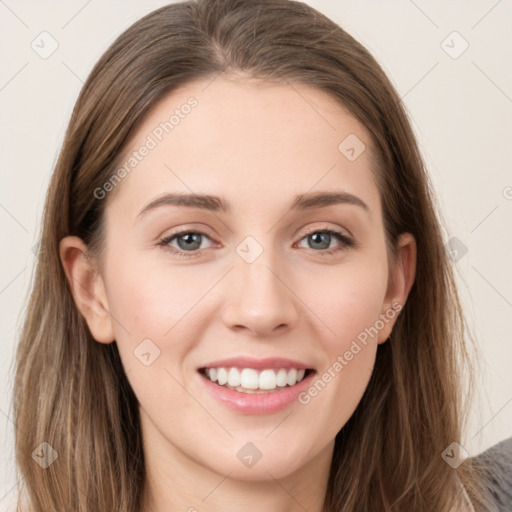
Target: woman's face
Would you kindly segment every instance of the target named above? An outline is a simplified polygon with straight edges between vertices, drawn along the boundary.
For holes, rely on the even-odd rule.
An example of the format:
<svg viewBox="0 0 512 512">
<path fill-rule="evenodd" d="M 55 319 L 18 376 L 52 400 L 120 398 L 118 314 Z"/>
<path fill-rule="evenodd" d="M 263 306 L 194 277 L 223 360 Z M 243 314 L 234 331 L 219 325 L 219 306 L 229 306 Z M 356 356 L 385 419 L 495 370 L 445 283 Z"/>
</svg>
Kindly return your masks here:
<svg viewBox="0 0 512 512">
<path fill-rule="evenodd" d="M 371 170 L 371 143 L 367 131 L 323 92 L 300 84 L 280 84 L 224 77 L 186 85 L 158 104 L 137 130 L 118 176 L 122 181 L 109 183 L 94 193 L 107 202 L 105 251 L 102 257 L 102 287 L 113 334 L 98 341 L 116 341 L 130 383 L 139 401 L 145 451 L 163 462 L 178 459 L 235 478 L 253 480 L 284 477 L 320 458 L 329 459 L 335 436 L 357 407 L 372 373 L 378 344 L 386 340 L 408 290 L 404 286 L 388 287 L 389 271 L 380 198 Z M 188 196 L 189 205 L 177 204 L 175 195 Z M 329 199 L 313 197 L 324 194 L 339 194 Z"/>
</svg>

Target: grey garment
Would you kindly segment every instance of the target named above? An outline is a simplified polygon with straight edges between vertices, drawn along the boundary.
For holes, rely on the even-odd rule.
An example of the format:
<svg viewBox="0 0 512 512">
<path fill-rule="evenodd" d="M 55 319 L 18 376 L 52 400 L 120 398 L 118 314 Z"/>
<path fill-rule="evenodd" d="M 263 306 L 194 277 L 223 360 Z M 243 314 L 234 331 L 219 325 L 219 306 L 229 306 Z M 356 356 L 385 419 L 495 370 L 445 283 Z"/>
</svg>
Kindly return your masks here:
<svg viewBox="0 0 512 512">
<path fill-rule="evenodd" d="M 486 485 L 495 500 L 496 510 L 500 512 L 512 512 L 512 437 L 507 439 L 494 445 L 482 453 L 474 457 L 476 459 L 482 462 L 488 468 L 487 473 Z"/>
</svg>

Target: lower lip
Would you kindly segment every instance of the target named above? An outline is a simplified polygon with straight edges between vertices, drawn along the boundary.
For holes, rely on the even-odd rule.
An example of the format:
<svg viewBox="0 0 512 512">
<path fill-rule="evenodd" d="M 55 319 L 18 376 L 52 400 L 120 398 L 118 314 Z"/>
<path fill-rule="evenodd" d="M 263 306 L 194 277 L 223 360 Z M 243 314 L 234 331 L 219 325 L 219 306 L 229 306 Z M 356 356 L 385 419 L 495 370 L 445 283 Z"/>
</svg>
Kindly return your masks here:
<svg viewBox="0 0 512 512">
<path fill-rule="evenodd" d="M 201 374 L 199 374 L 207 389 L 216 399 L 229 408 L 239 413 L 255 415 L 273 414 L 287 407 L 297 400 L 298 395 L 308 388 L 315 372 L 312 372 L 300 382 L 290 387 L 285 387 L 276 391 L 271 391 L 267 393 L 245 393 L 232 390 L 214 383 L 205 376 Z"/>
</svg>

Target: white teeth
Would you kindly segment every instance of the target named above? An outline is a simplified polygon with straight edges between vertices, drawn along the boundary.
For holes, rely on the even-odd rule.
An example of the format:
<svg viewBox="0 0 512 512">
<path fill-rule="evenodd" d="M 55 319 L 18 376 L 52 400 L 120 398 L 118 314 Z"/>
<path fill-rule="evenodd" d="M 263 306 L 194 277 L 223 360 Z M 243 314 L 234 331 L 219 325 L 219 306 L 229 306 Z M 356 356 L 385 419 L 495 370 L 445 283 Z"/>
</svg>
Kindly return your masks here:
<svg viewBox="0 0 512 512">
<path fill-rule="evenodd" d="M 225 385 L 228 381 L 228 374 L 225 368 L 218 368 L 217 373 L 217 379 L 219 384 L 221 385 Z"/>
<path fill-rule="evenodd" d="M 284 369 L 280 369 L 277 373 L 276 378 L 276 382 L 277 386 L 282 387 L 286 386 L 288 383 L 288 374 L 286 370 Z"/>
<path fill-rule="evenodd" d="M 293 385 L 297 382 L 297 370 L 295 369 L 291 369 L 288 373 L 288 385 L 292 386 Z"/>
<path fill-rule="evenodd" d="M 258 390 L 273 390 L 287 386 L 292 386 L 302 381 L 305 375 L 305 369 L 298 370 L 293 368 L 288 370 L 282 368 L 278 370 L 270 369 L 265 369 L 260 371 L 250 368 L 239 369 L 235 367 L 229 368 L 218 367 L 220 368 L 207 368 L 205 372 L 206 376 L 213 382 L 217 382 L 220 386 L 226 386 L 240 391 L 251 392 L 258 392 Z"/>
<path fill-rule="evenodd" d="M 228 382 L 229 386 L 233 387 L 240 386 L 241 384 L 241 377 L 240 373 L 237 368 L 231 368 L 228 373 Z"/>
<path fill-rule="evenodd" d="M 259 376 L 259 388 L 268 390 L 276 388 L 276 375 L 274 371 L 269 369 L 270 370 L 263 370 Z"/>
<path fill-rule="evenodd" d="M 241 371 L 241 384 L 240 382 L 241 387 L 248 389 L 258 389 L 259 383 L 258 375 L 257 371 L 253 369 L 246 368 Z"/>
</svg>

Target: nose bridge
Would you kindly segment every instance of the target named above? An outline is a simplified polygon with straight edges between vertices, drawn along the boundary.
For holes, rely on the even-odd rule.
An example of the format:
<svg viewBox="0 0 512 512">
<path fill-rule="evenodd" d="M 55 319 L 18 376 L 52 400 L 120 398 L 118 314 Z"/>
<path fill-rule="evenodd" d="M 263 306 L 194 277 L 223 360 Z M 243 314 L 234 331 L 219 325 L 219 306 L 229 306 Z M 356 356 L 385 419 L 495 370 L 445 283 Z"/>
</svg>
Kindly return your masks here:
<svg viewBox="0 0 512 512">
<path fill-rule="evenodd" d="M 229 299 L 225 309 L 224 320 L 229 327 L 238 327 L 242 326 L 260 334 L 267 334 L 278 327 L 284 325 L 289 327 L 295 322 L 297 317 L 296 304 L 294 300 L 294 295 L 286 284 L 287 279 L 277 253 L 273 247 L 261 243 L 253 237 L 247 236 L 236 248 L 236 255 L 232 278 L 234 282 L 233 288 L 228 293 Z M 266 237 L 267 243 L 272 237 Z"/>
</svg>

